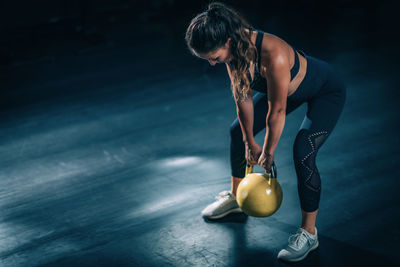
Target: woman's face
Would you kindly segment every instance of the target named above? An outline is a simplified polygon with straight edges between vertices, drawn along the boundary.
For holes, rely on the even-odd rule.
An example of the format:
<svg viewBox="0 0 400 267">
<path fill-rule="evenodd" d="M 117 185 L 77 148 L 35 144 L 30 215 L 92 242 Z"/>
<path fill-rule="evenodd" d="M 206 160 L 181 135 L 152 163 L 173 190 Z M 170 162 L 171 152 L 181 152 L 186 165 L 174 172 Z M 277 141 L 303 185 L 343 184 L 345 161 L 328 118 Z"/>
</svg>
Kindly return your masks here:
<svg viewBox="0 0 400 267">
<path fill-rule="evenodd" d="M 224 46 L 223 46 L 212 52 L 206 53 L 196 53 L 196 55 L 208 61 L 213 66 L 218 63 L 228 63 L 231 59 L 230 46 L 230 42 L 231 38 L 228 38 L 227 41 Z"/>
</svg>

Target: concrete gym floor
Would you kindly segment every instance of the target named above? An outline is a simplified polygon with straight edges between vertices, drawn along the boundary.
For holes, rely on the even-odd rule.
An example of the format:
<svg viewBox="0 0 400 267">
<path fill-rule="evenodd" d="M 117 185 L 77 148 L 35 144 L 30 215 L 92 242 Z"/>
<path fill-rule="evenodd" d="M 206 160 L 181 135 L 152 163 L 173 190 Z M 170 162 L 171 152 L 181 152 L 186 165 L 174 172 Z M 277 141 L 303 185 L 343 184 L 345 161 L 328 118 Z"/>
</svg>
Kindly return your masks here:
<svg viewBox="0 0 400 267">
<path fill-rule="evenodd" d="M 254 218 L 235 214 L 217 221 L 205 221 L 199 213 L 221 190 L 230 190 L 229 141 L 229 127 L 236 115 L 227 75 L 223 66 L 209 67 L 207 63 L 190 55 L 180 37 L 171 39 L 159 23 L 144 31 L 129 24 L 103 27 L 106 40 L 96 45 L 86 45 L 63 36 L 49 40 L 43 38 L 37 43 L 46 54 L 34 60 L 16 60 L 1 72 L 6 89 L 1 99 L 0 164 L 0 266 L 7 266 L 330 266 L 394 266 L 400 264 L 398 256 L 400 233 L 399 155 L 400 151 L 398 100 L 400 96 L 395 72 L 399 63 L 392 57 L 398 50 L 393 43 L 364 43 L 369 33 L 353 30 L 354 26 L 343 21 L 339 28 L 331 28 L 319 38 L 314 37 L 311 29 L 300 34 L 287 25 L 275 26 L 275 33 L 308 54 L 328 61 L 338 69 L 348 85 L 347 103 L 335 130 L 320 150 L 317 159 L 322 181 L 322 193 L 317 222 L 320 246 L 302 262 L 289 264 L 278 261 L 275 256 L 300 225 L 301 219 L 296 177 L 292 157 L 292 143 L 306 111 L 305 104 L 289 115 L 275 155 L 278 171 L 278 179 L 283 189 L 284 197 L 281 208 L 270 218 Z M 264 131 L 255 138 L 262 144 Z M 258 24 L 266 32 L 270 24 Z"/>
</svg>

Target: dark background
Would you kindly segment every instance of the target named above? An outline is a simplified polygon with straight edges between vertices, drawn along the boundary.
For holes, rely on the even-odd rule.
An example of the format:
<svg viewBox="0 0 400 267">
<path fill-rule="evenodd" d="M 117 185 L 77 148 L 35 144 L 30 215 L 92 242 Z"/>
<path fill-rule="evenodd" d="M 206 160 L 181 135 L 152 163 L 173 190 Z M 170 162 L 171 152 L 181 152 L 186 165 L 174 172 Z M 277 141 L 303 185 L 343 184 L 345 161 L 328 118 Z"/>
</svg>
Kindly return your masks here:
<svg viewBox="0 0 400 267">
<path fill-rule="evenodd" d="M 2 109 L 16 105 L 23 105 L 28 101 L 39 101 L 35 92 L 23 92 L 29 95 L 22 98 L 18 97 L 22 83 L 28 81 L 34 73 L 21 71 L 24 66 L 38 62 L 47 62 L 62 69 L 62 58 L 68 57 L 77 58 L 88 51 L 103 50 L 113 51 L 123 47 L 130 48 L 138 54 L 148 54 L 148 60 L 155 60 L 151 55 L 154 51 L 137 49 L 142 45 L 157 43 L 162 47 L 171 46 L 181 58 L 187 51 L 184 46 L 184 34 L 187 26 L 194 14 L 203 10 L 206 6 L 208 1 L 159 0 L 155 1 L 95 1 L 91 0 L 83 1 L 2 1 L 0 5 L 0 65 L 2 69 Z M 397 34 L 397 8 L 392 1 L 353 1 L 349 0 L 327 1 L 260 1 L 251 0 L 247 1 L 227 1 L 244 15 L 254 27 L 276 34 L 296 47 L 316 56 L 322 56 L 326 59 L 343 49 L 369 49 L 378 62 L 373 61 L 369 64 L 371 68 L 385 71 L 388 75 L 395 72 L 395 68 L 384 68 L 386 62 L 396 64 L 399 53 L 395 53 Z M 143 72 L 151 76 L 152 70 L 144 68 Z M 54 77 L 54 73 L 42 74 L 38 76 Z M 47 97 L 56 92 L 46 92 Z M 129 60 L 142 60 L 138 57 Z M 86 68 L 80 71 L 90 71 Z M 69 95 L 74 92 L 65 92 Z"/>
<path fill-rule="evenodd" d="M 175 0 L 121 1 L 19 1 L 0 1 L 0 266 L 287 266 L 275 257 L 301 222 L 296 179 L 292 158 L 292 144 L 306 111 L 305 104 L 288 116 L 275 156 L 284 197 L 280 210 L 271 217 L 260 219 L 237 214 L 217 222 L 204 221 L 199 213 L 219 192 L 230 188 L 229 127 L 236 115 L 225 68 L 222 64 L 212 67 L 205 61 L 190 55 L 184 41 L 185 30 L 193 16 L 204 10 L 208 2 Z M 336 68 L 348 87 L 346 105 L 335 130 L 319 152 L 317 161 L 323 187 L 317 223 L 320 245 L 299 266 L 397 266 L 400 235 L 399 158 L 400 149 L 398 100 L 400 96 L 399 89 L 398 8 L 393 1 L 262 1 L 225 1 L 242 13 L 255 28 L 275 34 L 307 54 L 329 62 Z M 261 132 L 255 139 L 262 145 L 263 136 Z"/>
</svg>

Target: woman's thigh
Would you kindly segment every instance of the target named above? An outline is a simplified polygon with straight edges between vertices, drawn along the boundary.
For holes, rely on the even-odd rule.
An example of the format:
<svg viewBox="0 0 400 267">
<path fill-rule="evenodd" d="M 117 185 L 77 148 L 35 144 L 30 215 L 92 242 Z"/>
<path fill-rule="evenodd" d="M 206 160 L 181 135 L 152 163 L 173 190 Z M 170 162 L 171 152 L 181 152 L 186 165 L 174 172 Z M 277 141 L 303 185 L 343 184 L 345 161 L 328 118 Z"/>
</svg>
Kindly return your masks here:
<svg viewBox="0 0 400 267">
<path fill-rule="evenodd" d="M 266 118 L 269 109 L 267 95 L 259 92 L 258 92 L 253 96 L 254 114 L 254 121 L 253 132 L 255 136 L 257 134 L 266 127 Z"/>
<path fill-rule="evenodd" d="M 338 121 L 344 107 L 346 96 L 345 88 L 342 90 L 338 90 L 335 92 L 319 96 L 308 103 L 307 113 L 296 137 L 294 150 L 297 155 L 300 147 L 304 147 L 299 151 L 315 151 L 320 148 L 332 132 Z"/>
</svg>

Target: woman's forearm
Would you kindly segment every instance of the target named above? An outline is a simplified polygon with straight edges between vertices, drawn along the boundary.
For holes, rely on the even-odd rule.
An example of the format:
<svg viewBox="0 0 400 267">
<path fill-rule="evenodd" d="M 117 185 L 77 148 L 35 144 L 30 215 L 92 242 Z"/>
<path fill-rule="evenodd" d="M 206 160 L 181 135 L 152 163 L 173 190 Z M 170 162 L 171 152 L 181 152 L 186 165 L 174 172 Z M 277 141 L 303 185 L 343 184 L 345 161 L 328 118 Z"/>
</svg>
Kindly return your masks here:
<svg viewBox="0 0 400 267">
<path fill-rule="evenodd" d="M 252 98 L 250 98 L 246 100 L 241 102 L 242 101 L 238 101 L 236 102 L 237 108 L 237 114 L 238 118 L 242 131 L 243 139 L 244 143 L 250 143 L 250 144 L 255 142 L 253 133 L 254 115 L 253 101 Z"/>
<path fill-rule="evenodd" d="M 282 134 L 285 122 L 286 115 L 283 111 L 279 113 L 273 113 L 268 115 L 266 122 L 267 125 L 266 132 L 263 149 L 264 153 L 265 153 L 269 155 L 273 155 Z"/>
</svg>

